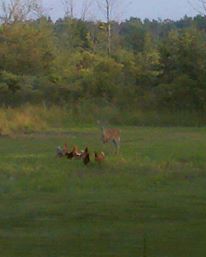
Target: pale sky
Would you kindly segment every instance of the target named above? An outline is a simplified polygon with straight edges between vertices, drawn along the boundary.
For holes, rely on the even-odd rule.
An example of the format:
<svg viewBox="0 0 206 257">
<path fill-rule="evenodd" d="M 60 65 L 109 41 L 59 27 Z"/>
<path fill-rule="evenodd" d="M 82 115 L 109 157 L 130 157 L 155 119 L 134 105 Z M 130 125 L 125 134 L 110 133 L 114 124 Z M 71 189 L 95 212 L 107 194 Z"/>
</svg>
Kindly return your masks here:
<svg viewBox="0 0 206 257">
<path fill-rule="evenodd" d="M 201 8 L 197 6 L 199 0 L 119 0 L 123 2 L 122 3 L 121 8 L 121 15 L 119 10 L 118 16 L 122 19 L 128 18 L 132 16 L 144 19 L 144 18 L 155 19 L 161 18 L 162 19 L 167 19 L 167 18 L 176 20 L 183 17 L 186 15 L 190 16 L 194 16 L 198 13 L 196 9 L 200 10 Z M 64 11 L 63 10 L 62 0 L 42 0 L 47 11 L 53 19 L 56 19 L 63 16 Z M 102 14 L 96 10 L 90 8 L 90 14 L 88 15 L 92 18 L 100 18 Z M 82 4 L 80 2 L 84 0 L 74 0 L 76 15 L 79 15 Z M 93 7 L 95 4 L 96 0 L 93 0 Z M 189 2 L 189 1 L 193 3 L 193 8 Z M 105 0 L 100 0 L 103 1 Z"/>
</svg>

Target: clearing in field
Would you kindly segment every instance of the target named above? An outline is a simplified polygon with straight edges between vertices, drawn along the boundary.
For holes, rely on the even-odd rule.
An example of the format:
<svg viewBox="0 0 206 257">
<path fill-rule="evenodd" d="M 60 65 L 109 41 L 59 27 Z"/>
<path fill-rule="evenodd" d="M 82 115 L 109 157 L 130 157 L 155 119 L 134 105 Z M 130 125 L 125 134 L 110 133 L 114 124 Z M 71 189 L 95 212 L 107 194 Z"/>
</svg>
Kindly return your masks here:
<svg viewBox="0 0 206 257">
<path fill-rule="evenodd" d="M 14 138 L 0 137 L 0 221 L 1 225 L 0 234 L 0 256 L 5 257 L 129 257 L 201 257 L 206 256 L 206 221 L 205 217 L 206 209 L 206 130 L 193 128 L 123 128 L 121 135 L 121 149 L 119 155 L 113 155 L 111 144 L 103 145 L 99 140 L 98 130 L 92 129 L 80 129 L 64 133 L 21 136 Z M 104 151 L 106 156 L 105 162 L 100 165 L 94 161 L 94 154 L 90 164 L 85 166 L 78 160 L 71 160 L 55 157 L 55 150 L 58 145 L 62 145 L 66 142 L 70 146 L 76 144 L 82 148 L 87 144 L 93 153 Z"/>
</svg>

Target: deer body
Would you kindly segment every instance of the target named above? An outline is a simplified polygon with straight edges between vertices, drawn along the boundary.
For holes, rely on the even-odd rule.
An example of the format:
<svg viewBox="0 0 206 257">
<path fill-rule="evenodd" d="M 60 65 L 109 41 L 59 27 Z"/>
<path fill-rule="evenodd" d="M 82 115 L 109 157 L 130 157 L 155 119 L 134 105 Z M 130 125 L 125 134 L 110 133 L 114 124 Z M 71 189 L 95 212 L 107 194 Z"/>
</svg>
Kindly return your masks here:
<svg viewBox="0 0 206 257">
<path fill-rule="evenodd" d="M 118 152 L 120 147 L 120 131 L 118 129 L 114 128 L 106 128 L 102 127 L 102 141 L 104 144 L 107 143 L 112 142 L 116 149 L 116 152 Z"/>
</svg>

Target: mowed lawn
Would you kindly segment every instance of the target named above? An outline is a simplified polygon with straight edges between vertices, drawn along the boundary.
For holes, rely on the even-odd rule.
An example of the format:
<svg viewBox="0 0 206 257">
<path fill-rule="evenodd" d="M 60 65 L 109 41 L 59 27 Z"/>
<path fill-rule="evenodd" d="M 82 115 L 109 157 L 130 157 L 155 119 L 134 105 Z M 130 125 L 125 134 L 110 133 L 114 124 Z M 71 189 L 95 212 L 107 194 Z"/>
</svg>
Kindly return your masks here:
<svg viewBox="0 0 206 257">
<path fill-rule="evenodd" d="M 170 257 L 206 257 L 206 128 L 122 128 L 122 140 L 120 154 L 116 156 L 112 152 L 112 145 L 102 145 L 99 140 L 100 135 L 98 129 L 72 129 L 64 133 L 54 133 L 19 136 L 12 138 L 0 137 L 0 256 L 5 257 Z M 81 148 L 88 146 L 91 153 L 95 150 L 103 150 L 107 157 L 104 164 L 100 165 L 94 163 L 92 154 L 92 163 L 85 167 L 81 161 L 55 158 L 55 150 L 58 145 L 63 145 L 66 141 L 69 147 L 76 143 Z"/>
</svg>

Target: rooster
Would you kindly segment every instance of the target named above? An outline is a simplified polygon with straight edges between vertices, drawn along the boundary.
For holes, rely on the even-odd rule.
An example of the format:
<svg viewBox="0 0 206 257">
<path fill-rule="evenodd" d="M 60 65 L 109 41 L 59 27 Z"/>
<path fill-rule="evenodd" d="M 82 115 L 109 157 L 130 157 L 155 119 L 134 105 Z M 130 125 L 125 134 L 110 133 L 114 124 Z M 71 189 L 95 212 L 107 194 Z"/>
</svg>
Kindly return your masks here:
<svg viewBox="0 0 206 257">
<path fill-rule="evenodd" d="M 100 163 L 105 160 L 105 156 L 104 152 L 99 153 L 99 155 L 96 151 L 94 154 L 95 154 L 95 161 L 99 163 Z"/>
</svg>

